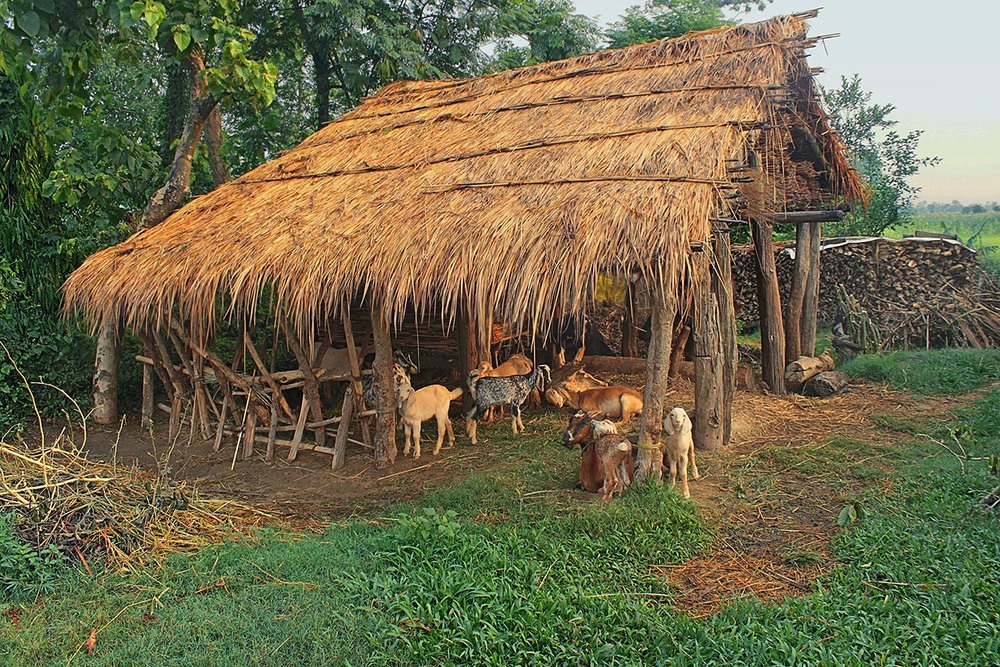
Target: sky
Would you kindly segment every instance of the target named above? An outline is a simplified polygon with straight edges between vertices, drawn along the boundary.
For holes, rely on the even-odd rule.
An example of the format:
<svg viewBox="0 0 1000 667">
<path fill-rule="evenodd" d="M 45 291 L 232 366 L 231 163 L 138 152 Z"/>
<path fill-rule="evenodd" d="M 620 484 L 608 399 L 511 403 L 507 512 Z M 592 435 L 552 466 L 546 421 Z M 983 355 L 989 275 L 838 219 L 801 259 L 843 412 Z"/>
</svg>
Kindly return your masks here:
<svg viewBox="0 0 1000 667">
<path fill-rule="evenodd" d="M 895 105 L 894 118 L 901 133 L 922 129 L 919 154 L 940 157 L 942 163 L 911 178 L 909 183 L 922 188 L 915 201 L 978 203 L 1000 200 L 1000 53 L 996 32 L 1000 24 L 1000 0 L 955 0 L 935 4 L 901 0 L 776 0 L 765 10 L 739 15 L 739 20 L 750 22 L 824 6 L 818 18 L 811 20 L 810 35 L 841 34 L 811 50 L 810 65 L 826 70 L 817 78 L 824 87 L 838 87 L 841 76 L 861 75 L 864 90 L 872 91 L 874 103 Z M 578 11 L 606 23 L 612 22 L 637 0 L 574 0 Z"/>
</svg>

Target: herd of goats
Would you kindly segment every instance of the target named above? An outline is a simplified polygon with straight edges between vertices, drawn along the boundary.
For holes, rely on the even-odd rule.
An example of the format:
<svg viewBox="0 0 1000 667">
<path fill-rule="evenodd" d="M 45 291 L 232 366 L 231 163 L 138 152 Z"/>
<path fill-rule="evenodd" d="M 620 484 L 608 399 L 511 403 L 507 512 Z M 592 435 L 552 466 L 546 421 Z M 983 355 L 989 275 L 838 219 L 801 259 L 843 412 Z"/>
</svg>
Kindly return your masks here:
<svg viewBox="0 0 1000 667">
<path fill-rule="evenodd" d="M 580 447 L 581 456 L 578 487 L 601 495 L 605 502 L 633 481 L 635 469 L 634 447 L 640 446 L 635 436 L 627 437 L 619 431 L 644 409 L 642 396 L 633 387 L 609 386 L 580 370 L 553 384 L 549 365 L 535 365 L 524 355 L 516 353 L 496 368 L 485 361 L 470 373 L 467 383 L 474 407 L 466 414 L 466 429 L 472 444 L 477 444 L 477 426 L 480 421 L 492 419 L 494 410 L 507 406 L 511 409 L 513 433 L 523 432 L 522 407 L 532 395 L 540 403 L 541 394 L 553 406 L 575 410 L 562 437 L 562 444 L 569 449 Z M 437 439 L 432 455 L 439 455 L 446 433 L 449 447 L 454 446 L 455 438 L 449 415 L 450 403 L 464 394 L 462 386 L 452 390 L 438 383 L 414 389 L 410 375 L 418 370 L 407 355 L 397 351 L 394 355 L 394 370 L 396 405 L 404 431 L 404 456 L 420 457 L 421 423 L 434 418 L 437 424 Z M 684 408 L 676 407 L 662 420 L 667 442 L 660 445 L 664 452 L 664 475 L 669 474 L 672 486 L 680 478 L 681 492 L 690 498 L 687 469 L 690 461 L 694 480 L 698 478 L 691 422 Z M 376 404 L 372 377 L 367 375 L 364 384 L 365 400 L 370 405 Z M 322 359 L 321 366 L 331 363 L 333 359 Z"/>
</svg>

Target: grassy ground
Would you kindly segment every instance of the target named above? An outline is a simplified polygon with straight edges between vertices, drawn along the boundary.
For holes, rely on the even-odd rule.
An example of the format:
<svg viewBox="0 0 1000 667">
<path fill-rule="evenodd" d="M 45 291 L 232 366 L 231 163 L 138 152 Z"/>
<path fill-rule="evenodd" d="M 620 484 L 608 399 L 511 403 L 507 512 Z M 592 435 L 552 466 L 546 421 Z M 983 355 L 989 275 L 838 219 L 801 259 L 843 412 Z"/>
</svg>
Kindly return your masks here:
<svg viewBox="0 0 1000 667">
<path fill-rule="evenodd" d="M 998 517 L 975 512 L 976 502 L 997 484 L 986 459 L 1000 453 L 1000 389 L 992 387 L 958 410 L 929 419 L 888 413 L 874 418 L 895 444 L 887 457 L 884 445 L 831 433 L 805 448 L 762 447 L 739 462 L 743 467 L 835 479 L 851 488 L 852 502 L 839 513 L 844 527 L 832 546 L 837 565 L 802 597 L 766 604 L 746 599 L 704 619 L 683 615 L 672 604 L 684 593 L 657 572 L 718 548 L 723 529 L 671 489 L 632 491 L 610 505 L 563 491 L 575 478 L 576 455 L 554 445 L 555 416 L 529 423 L 529 437 L 501 436 L 512 452 L 504 465 L 426 494 L 418 502 L 372 517 L 335 524 L 320 535 L 269 530 L 254 540 L 215 545 L 192 555 L 175 555 L 136 574 L 64 575 L 58 593 L 32 602 L 14 601 L 0 620 L 0 663 L 9 664 L 346 665 L 567 665 L 571 664 L 652 665 L 862 665 L 877 664 L 1000 665 L 1000 529 Z M 929 372 L 954 363 L 953 351 L 904 359 L 903 386 L 926 393 L 963 391 L 996 381 L 997 358 L 988 353 L 949 374 Z M 901 361 L 884 357 L 877 361 L 857 360 L 854 372 L 899 383 L 892 370 Z M 93 628 L 98 630 L 95 655 L 75 654 Z M 896 469 L 890 478 L 866 461 L 876 455 Z M 758 475 L 754 493 L 768 494 L 766 480 Z M 805 552 L 794 557 L 807 564 L 819 556 Z"/>
</svg>

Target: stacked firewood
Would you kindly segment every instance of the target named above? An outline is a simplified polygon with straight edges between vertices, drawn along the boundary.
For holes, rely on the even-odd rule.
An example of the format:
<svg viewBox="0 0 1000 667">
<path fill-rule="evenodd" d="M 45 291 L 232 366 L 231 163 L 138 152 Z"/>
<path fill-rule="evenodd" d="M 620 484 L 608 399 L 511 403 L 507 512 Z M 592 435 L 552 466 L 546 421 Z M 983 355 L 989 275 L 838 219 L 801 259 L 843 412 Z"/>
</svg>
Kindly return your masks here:
<svg viewBox="0 0 1000 667">
<path fill-rule="evenodd" d="M 1000 345 L 1000 289 L 981 268 L 976 251 L 960 243 L 938 239 L 906 239 L 899 241 L 884 239 L 851 239 L 842 241 L 825 240 L 821 256 L 821 275 L 819 321 L 827 325 L 837 322 L 866 317 L 877 329 L 877 349 L 954 346 L 987 347 Z M 743 322 L 752 323 L 758 321 L 753 253 L 752 248 L 733 248 L 734 285 L 738 316 Z M 776 262 L 783 300 L 787 299 L 794 264 L 788 243 L 776 249 Z"/>
</svg>

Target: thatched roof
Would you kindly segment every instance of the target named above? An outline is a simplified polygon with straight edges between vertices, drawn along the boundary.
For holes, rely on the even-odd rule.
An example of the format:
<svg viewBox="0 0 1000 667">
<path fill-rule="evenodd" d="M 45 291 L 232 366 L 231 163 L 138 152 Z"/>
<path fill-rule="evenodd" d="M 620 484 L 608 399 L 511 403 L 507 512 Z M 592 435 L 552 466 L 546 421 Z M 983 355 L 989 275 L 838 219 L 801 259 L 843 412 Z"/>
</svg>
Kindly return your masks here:
<svg viewBox="0 0 1000 667">
<path fill-rule="evenodd" d="M 861 196 L 861 183 L 846 162 L 820 108 L 804 53 L 815 41 L 807 38 L 806 14 L 593 54 L 468 80 L 403 82 L 390 85 L 286 154 L 189 203 L 158 226 L 90 257 L 64 284 L 66 307 L 92 318 L 121 317 L 132 327 L 153 324 L 173 308 L 198 329 L 212 326 L 220 299 L 236 312 L 270 298 L 302 328 L 310 328 L 362 293 L 375 298 L 395 317 L 438 301 L 452 315 L 460 299 L 520 322 L 543 321 L 559 308 L 569 312 L 582 306 L 598 273 L 641 272 L 648 277 L 674 278 L 688 261 L 691 243 L 708 239 L 711 216 L 729 213 L 743 199 L 730 179 L 747 176 L 738 166 L 760 159 L 770 192 L 784 187 L 774 175 L 795 174 L 807 162 L 812 179 L 798 205 Z M 781 196 L 771 199 L 779 207 L 795 206 Z"/>
</svg>

